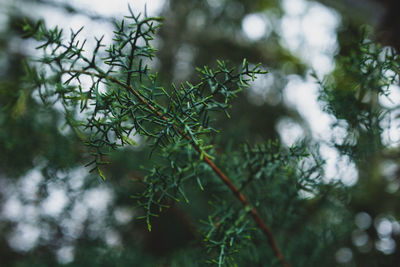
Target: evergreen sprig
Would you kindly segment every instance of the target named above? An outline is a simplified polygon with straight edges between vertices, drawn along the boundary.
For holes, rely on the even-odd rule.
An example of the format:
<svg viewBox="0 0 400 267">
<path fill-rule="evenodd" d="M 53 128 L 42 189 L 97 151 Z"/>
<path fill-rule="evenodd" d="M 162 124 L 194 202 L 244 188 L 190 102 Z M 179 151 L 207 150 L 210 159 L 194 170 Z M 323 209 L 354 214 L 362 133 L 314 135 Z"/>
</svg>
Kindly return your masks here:
<svg viewBox="0 0 400 267">
<path fill-rule="evenodd" d="M 201 190 L 207 190 L 205 177 L 218 178 L 226 190 L 231 192 L 240 202 L 235 203 L 219 200 L 210 202 L 215 209 L 204 223 L 204 239 L 213 262 L 219 265 L 231 263 L 236 251 L 251 238 L 255 225 L 264 233 L 277 260 L 284 266 L 289 266 L 263 216 L 271 217 L 264 212 L 260 213 L 257 201 L 253 203 L 243 194 L 250 189 L 260 190 L 260 185 L 279 186 L 286 182 L 288 194 L 285 201 L 292 202 L 299 201 L 299 189 L 313 192 L 319 181 L 313 174 L 321 171 L 318 166 L 300 169 L 301 161 L 309 155 L 301 148 L 295 147 L 288 150 L 273 142 L 253 147 L 245 145 L 241 154 L 235 155 L 240 159 L 236 174 L 223 171 L 216 163 L 223 164 L 221 155 L 216 153 L 210 139 L 219 131 L 213 127 L 213 116 L 219 111 L 229 116 L 230 101 L 244 88 L 248 87 L 257 76 L 267 73 L 258 65 L 250 65 L 246 60 L 237 68 L 231 67 L 223 61 L 217 61 L 217 69 L 206 67 L 198 68 L 199 81 L 193 84 L 189 82 L 165 87 L 158 81 L 157 76 L 148 65 L 155 55 L 156 50 L 150 44 L 163 18 L 134 15 L 130 9 L 130 15 L 116 25 L 112 44 L 106 45 L 102 38 L 95 38 L 93 49 L 80 37 L 83 27 L 76 32 L 71 31 L 68 39 L 59 28 L 47 29 L 41 20 L 36 25 L 24 24 L 26 36 L 35 38 L 39 43 L 38 47 L 44 54 L 31 64 L 27 72 L 27 80 L 33 81 L 43 102 L 51 104 L 59 101 L 64 109 L 67 121 L 89 149 L 94 158 L 88 163 L 103 179 L 107 179 L 100 166 L 109 163 L 107 155 L 112 151 L 125 146 L 136 146 L 135 136 L 145 137 L 144 141 L 151 149 L 152 167 L 146 170 L 146 175 L 136 180 L 144 186 L 142 191 L 134 196 L 147 224 L 148 230 L 151 230 L 151 218 L 170 205 L 171 201 L 190 201 L 184 190 L 184 183 L 195 180 Z"/>
</svg>

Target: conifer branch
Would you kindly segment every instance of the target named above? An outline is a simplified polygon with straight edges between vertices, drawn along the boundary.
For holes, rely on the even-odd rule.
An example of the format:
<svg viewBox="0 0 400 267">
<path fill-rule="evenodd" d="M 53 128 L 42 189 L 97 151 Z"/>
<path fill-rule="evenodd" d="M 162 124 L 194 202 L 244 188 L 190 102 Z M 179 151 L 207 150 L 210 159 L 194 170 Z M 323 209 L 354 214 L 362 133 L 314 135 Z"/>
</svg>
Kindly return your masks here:
<svg viewBox="0 0 400 267">
<path fill-rule="evenodd" d="M 206 151 L 213 146 L 207 146 L 197 136 L 217 131 L 208 125 L 209 121 L 208 112 L 217 110 L 229 115 L 226 110 L 229 106 L 228 101 L 245 87 L 249 86 L 249 81 L 254 80 L 256 74 L 263 74 L 267 72 L 259 69 L 259 64 L 249 69 L 249 65 L 245 59 L 238 74 L 234 72 L 235 68 L 228 68 L 223 61 L 218 61 L 218 69 L 214 71 L 206 66 L 202 69 L 196 69 L 202 74 L 202 81 L 196 85 L 187 84 L 178 89 L 173 85 L 171 94 L 156 85 L 155 80 L 156 75 L 148 74 L 147 65 L 143 66 L 143 59 L 152 59 L 154 49 L 148 44 L 159 25 L 153 25 L 153 21 L 160 22 L 161 18 L 149 18 L 139 21 L 139 16 L 135 17 L 131 11 L 131 17 L 136 23 L 125 26 L 124 21 L 118 23 L 113 45 L 107 50 L 108 56 L 100 60 L 110 67 L 104 68 L 97 64 L 100 59 L 96 56 L 103 45 L 102 38 L 98 40 L 91 59 L 82 54 L 84 43 L 80 45 L 75 39 L 79 32 L 71 32 L 71 40 L 67 46 L 62 43 L 62 29 L 47 30 L 40 21 L 35 27 L 26 24 L 27 36 L 32 36 L 44 42 L 39 48 L 43 48 L 45 55 L 38 61 L 50 68 L 56 75 L 49 78 L 44 73 L 31 75 L 39 89 L 39 94 L 44 102 L 47 96 L 57 95 L 62 101 L 68 116 L 74 112 L 72 107 L 76 107 L 80 102 L 80 111 L 87 109 L 88 105 L 94 105 L 94 109 L 87 121 L 72 121 L 72 126 L 83 127 L 93 132 L 85 143 L 93 149 L 94 160 L 87 165 L 96 165 L 92 170 L 97 170 L 102 178 L 106 179 L 98 166 L 106 164 L 102 157 L 107 154 L 107 149 L 113 150 L 126 144 L 136 143 L 128 137 L 134 131 L 155 140 L 153 149 L 163 147 L 168 159 L 172 152 L 166 148 L 168 144 L 184 145 L 189 148 L 187 152 L 190 157 L 191 153 L 200 155 L 196 163 L 205 162 L 243 205 L 243 216 L 249 212 L 259 229 L 265 234 L 275 256 L 283 266 L 289 266 L 275 240 L 273 233 L 261 217 L 257 209 L 251 205 L 241 191 L 223 171 L 214 163 L 213 159 Z M 155 216 L 151 206 L 156 205 L 160 210 L 166 206 L 160 202 L 164 198 L 178 199 L 167 190 L 176 190 L 186 201 L 187 199 L 180 185 L 185 175 L 186 179 L 192 175 L 183 174 L 191 168 L 176 163 L 172 158 L 167 169 L 157 166 L 150 170 L 147 183 L 149 189 L 140 195 L 145 201 L 138 200 L 138 205 L 146 211 L 146 221 L 150 231 L 150 216 Z M 209 239 L 220 248 L 219 266 L 224 262 L 227 234 L 223 233 L 223 237 L 217 241 Z M 79 75 L 86 75 L 92 77 L 92 84 L 88 91 L 84 91 L 81 85 L 75 86 L 71 81 L 77 81 L 80 85 Z M 111 87 L 110 91 L 103 93 L 98 92 L 100 83 Z M 169 101 L 167 106 L 155 101 L 159 97 L 166 97 Z M 55 91 L 49 91 L 47 83 L 55 85 Z M 147 88 L 142 76 L 151 84 L 152 88 Z M 139 39 L 145 42 L 145 46 L 136 46 Z M 154 193 L 161 192 L 160 198 L 154 200 Z M 117 68 L 122 76 L 111 76 L 118 71 L 113 68 Z M 70 75 L 64 82 L 62 78 L 63 74 Z M 117 90 L 110 85 L 116 85 Z M 154 129 L 148 128 L 150 124 Z M 175 173 L 178 178 L 174 180 Z M 42 85 L 45 91 L 41 91 Z M 240 230 L 235 237 L 239 236 Z M 69 105 L 72 109 L 68 110 Z"/>
<path fill-rule="evenodd" d="M 274 236 L 271 230 L 263 220 L 260 215 L 258 211 L 255 207 L 252 207 L 247 199 L 239 189 L 234 184 L 229 178 L 207 155 L 203 155 L 203 160 L 213 171 L 221 180 L 231 191 L 237 199 L 241 202 L 244 207 L 246 211 L 250 212 L 253 219 L 256 223 L 258 227 L 264 234 L 267 238 L 269 244 L 273 250 L 274 254 L 284 267 L 290 267 L 290 264 L 286 260 L 278 245 L 275 240 Z M 145 105 L 151 110 L 155 112 L 162 120 L 168 120 L 168 118 L 159 111 L 152 105 L 136 90 L 130 85 L 124 83 L 113 77 L 102 74 L 98 74 L 86 71 L 76 70 L 69 70 L 64 73 L 76 73 L 88 75 L 92 76 L 96 76 L 99 78 L 105 78 L 122 87 L 128 90 L 141 102 Z M 177 129 L 184 137 L 191 141 L 191 144 L 195 149 L 198 153 L 202 153 L 200 148 L 195 142 L 190 135 L 184 133 L 181 129 Z M 179 126 L 175 125 L 173 126 L 176 128 Z"/>
</svg>

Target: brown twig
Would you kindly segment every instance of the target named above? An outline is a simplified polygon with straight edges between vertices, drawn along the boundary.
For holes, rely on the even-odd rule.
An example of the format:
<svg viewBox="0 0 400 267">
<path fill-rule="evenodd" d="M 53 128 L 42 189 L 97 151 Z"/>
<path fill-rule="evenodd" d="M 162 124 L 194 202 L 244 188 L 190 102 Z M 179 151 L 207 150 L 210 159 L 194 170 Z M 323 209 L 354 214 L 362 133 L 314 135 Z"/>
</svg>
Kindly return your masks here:
<svg viewBox="0 0 400 267">
<path fill-rule="evenodd" d="M 270 246 L 271 246 L 276 257 L 281 262 L 284 267 L 290 267 L 290 265 L 285 259 L 279 247 L 276 242 L 272 232 L 270 228 L 266 224 L 261 217 L 259 213 L 256 208 L 253 207 L 252 208 L 247 199 L 233 183 L 211 159 L 204 154 L 203 160 L 206 164 L 210 166 L 214 172 L 229 188 L 235 196 L 243 205 L 247 209 L 248 209 L 252 217 L 258 226 L 266 236 Z M 168 118 L 159 111 L 153 106 L 132 87 L 128 84 L 126 84 L 112 77 L 106 76 L 101 74 L 97 74 L 85 71 L 80 71 L 70 70 L 66 72 L 79 73 L 89 75 L 94 75 L 100 78 L 105 78 L 123 87 L 128 90 L 144 104 L 153 111 L 164 120 L 168 120 Z M 201 154 L 200 148 L 195 143 L 193 139 L 188 135 L 181 132 L 183 131 L 179 129 L 183 136 L 184 136 L 191 141 L 192 146 Z"/>
</svg>

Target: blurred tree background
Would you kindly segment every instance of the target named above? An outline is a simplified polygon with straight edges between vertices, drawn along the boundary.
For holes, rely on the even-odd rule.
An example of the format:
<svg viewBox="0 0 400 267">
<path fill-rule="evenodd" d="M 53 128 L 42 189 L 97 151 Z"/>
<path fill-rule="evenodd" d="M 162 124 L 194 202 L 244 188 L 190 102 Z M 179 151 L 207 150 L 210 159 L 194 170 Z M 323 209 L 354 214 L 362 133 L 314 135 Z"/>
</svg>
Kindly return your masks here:
<svg viewBox="0 0 400 267">
<path fill-rule="evenodd" d="M 232 0 L 171 0 L 157 1 L 158 9 L 152 11 L 152 1 L 147 1 L 149 12 L 159 12 L 165 20 L 153 43 L 159 52 L 151 67 L 159 73 L 163 84 L 177 83 L 199 79 L 194 69 L 204 65 L 215 66 L 217 59 L 229 60 L 234 65 L 240 64 L 243 58 L 253 63 L 261 63 L 270 73 L 256 81 L 250 89 L 244 91 L 232 104 L 231 119 L 220 118 L 217 123 L 222 130 L 218 142 L 233 150 L 246 142 L 252 144 L 278 138 L 288 147 L 297 138 L 302 138 L 319 152 L 335 171 L 326 168 L 327 179 L 343 180 L 349 198 L 345 200 L 348 214 L 339 221 L 345 228 L 337 241 L 326 254 L 325 265 L 330 266 L 399 266 L 400 253 L 397 247 L 400 240 L 399 188 L 400 184 L 399 143 L 393 142 L 398 128 L 391 129 L 398 119 L 399 90 L 397 86 L 390 86 L 392 101 L 372 94 L 368 97 L 359 97 L 360 110 L 353 111 L 334 106 L 334 101 L 342 101 L 348 95 L 335 94 L 334 88 L 346 88 L 355 83 L 363 83 L 366 76 L 358 77 L 357 70 L 363 63 L 352 61 L 358 52 L 365 53 L 360 44 L 362 37 L 360 25 L 369 25 L 376 41 L 400 49 L 397 1 L 335 0 L 308 1 L 304 0 L 260 0 L 254 1 Z M 73 131 L 68 131 L 62 111 L 57 106 L 49 107 L 40 102 L 24 78 L 24 59 L 36 53 L 32 42 L 22 38 L 22 19 L 35 20 L 43 16 L 51 24 L 64 23 L 67 31 L 73 20 L 96 32 L 112 31 L 114 15 L 97 13 L 78 1 L 24 0 L 0 0 L 0 29 L 0 257 L 2 266 L 55 266 L 64 264 L 68 266 L 181 266 L 204 265 L 195 261 L 197 250 L 182 250 L 199 240 L 199 234 L 195 226 L 208 208 L 209 195 L 202 195 L 195 189 L 190 189 L 194 208 L 181 204 L 164 211 L 153 223 L 153 232 L 147 232 L 143 222 L 135 219 L 134 200 L 130 197 L 138 190 L 132 180 L 142 165 L 148 164 L 147 150 L 143 148 L 122 150 L 112 155 L 112 164 L 106 167 L 107 181 L 103 181 L 83 167 L 89 160 L 85 148 Z M 317 80 L 309 75 L 313 69 L 320 80 L 328 74 L 326 81 L 312 95 L 328 112 L 321 118 L 312 117 L 301 108 L 310 104 L 304 95 L 310 92 L 306 87 L 317 88 Z M 360 124 L 357 111 L 376 115 L 367 124 Z M 309 212 L 309 220 L 318 220 L 318 213 Z M 143 5 L 146 1 L 131 2 L 132 7 Z M 122 9 L 114 13 L 126 14 L 126 1 Z M 270 266 L 262 258 L 258 266 Z M 371 133 L 369 126 L 382 130 Z M 239 266 L 246 266 L 245 262 L 238 262 Z M 366 82 L 364 86 L 375 86 Z M 383 115 L 389 114 L 390 120 Z"/>
</svg>

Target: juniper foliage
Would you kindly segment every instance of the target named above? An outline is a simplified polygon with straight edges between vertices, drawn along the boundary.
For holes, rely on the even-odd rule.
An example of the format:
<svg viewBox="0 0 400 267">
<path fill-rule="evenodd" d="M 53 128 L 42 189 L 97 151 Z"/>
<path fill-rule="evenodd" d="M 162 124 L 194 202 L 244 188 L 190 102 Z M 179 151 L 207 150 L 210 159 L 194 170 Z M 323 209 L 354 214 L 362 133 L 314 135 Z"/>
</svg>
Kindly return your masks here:
<svg viewBox="0 0 400 267">
<path fill-rule="evenodd" d="M 220 266 L 231 266 L 247 264 L 269 266 L 289 266 L 289 262 L 296 266 L 312 266 L 327 260 L 334 262 L 332 251 L 349 235 L 349 225 L 340 223 L 350 216 L 345 207 L 349 200 L 345 189 L 340 182 L 324 183 L 323 162 L 315 147 L 306 148 L 307 143 L 299 143 L 289 148 L 268 139 L 262 144 L 243 144 L 241 151 L 233 151 L 228 147 L 220 147 L 218 143 L 218 127 L 215 123 L 215 118 L 220 112 L 228 117 L 231 101 L 259 75 L 267 75 L 260 65 L 253 65 L 244 60 L 240 66 L 232 67 L 223 61 L 218 61 L 216 70 L 206 66 L 198 69 L 198 81 L 166 86 L 149 67 L 156 51 L 151 44 L 154 34 L 161 25 L 162 18 L 136 15 L 130 10 L 130 15 L 116 24 L 112 44 L 106 44 L 103 37 L 95 39 L 94 49 L 90 49 L 80 37 L 82 28 L 66 37 L 60 28 L 48 29 L 41 21 L 34 25 L 27 23 L 23 26 L 27 36 L 36 39 L 42 56 L 26 65 L 26 82 L 35 89 L 43 102 L 51 105 L 61 103 L 68 124 L 87 147 L 93 159 L 86 164 L 104 180 L 108 177 L 102 165 L 111 164 L 109 154 L 116 150 L 143 145 L 149 148 L 149 164 L 141 171 L 145 175 L 134 177 L 140 190 L 132 196 L 148 230 L 152 230 L 152 219 L 165 209 L 179 202 L 191 203 L 191 196 L 186 189 L 194 184 L 209 197 L 210 212 L 196 225 L 203 236 L 199 247 L 208 253 L 195 256 L 202 263 L 206 262 Z M 386 86 L 395 79 L 384 80 L 382 72 L 394 66 L 378 60 L 377 54 L 367 46 L 361 48 L 361 54 L 372 58 L 362 59 L 362 75 L 355 69 L 350 69 L 346 75 L 353 73 L 359 92 L 335 90 L 327 81 L 321 81 L 322 98 L 327 104 L 327 109 L 340 119 L 347 120 L 351 128 L 370 133 L 372 129 L 379 129 L 381 110 L 355 110 L 354 114 L 343 107 L 348 104 L 362 108 L 366 90 L 374 90 L 379 94 L 384 94 Z M 349 59 L 354 67 L 360 58 L 360 53 Z"/>
</svg>

